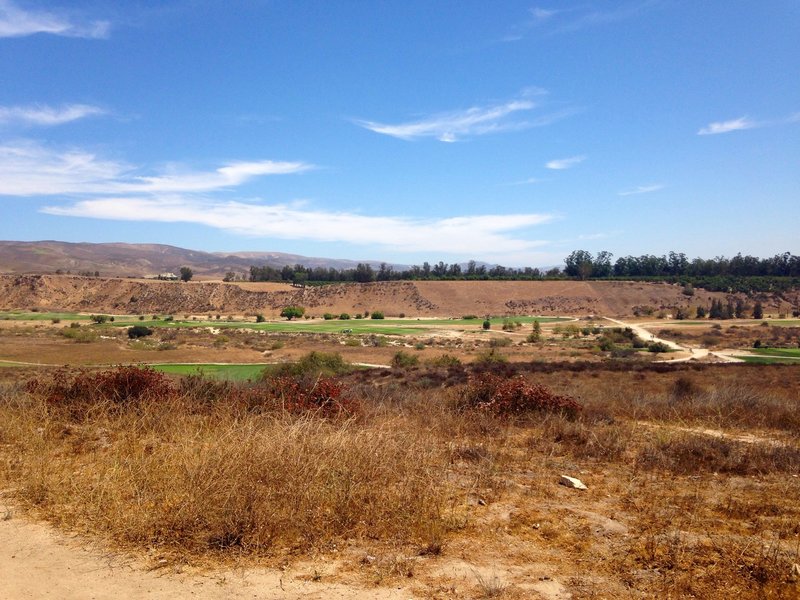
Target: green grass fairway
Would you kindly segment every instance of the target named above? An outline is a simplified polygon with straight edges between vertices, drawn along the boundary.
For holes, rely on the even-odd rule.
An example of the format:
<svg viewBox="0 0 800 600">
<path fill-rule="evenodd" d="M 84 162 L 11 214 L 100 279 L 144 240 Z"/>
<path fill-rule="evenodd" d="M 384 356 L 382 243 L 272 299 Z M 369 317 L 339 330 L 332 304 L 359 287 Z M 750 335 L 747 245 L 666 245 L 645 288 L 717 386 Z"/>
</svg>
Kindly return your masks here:
<svg viewBox="0 0 800 600">
<path fill-rule="evenodd" d="M 737 356 L 741 359 L 748 363 L 759 364 L 791 364 L 800 366 L 800 360 L 786 357 L 768 356 Z"/>
<path fill-rule="evenodd" d="M 76 313 L 66 312 L 40 312 L 18 311 L 0 311 L 0 320 L 17 320 L 22 321 L 35 320 L 33 321 L 58 319 L 66 321 L 73 320 L 88 320 L 90 316 Z"/>
<path fill-rule="evenodd" d="M 771 326 L 784 327 L 796 327 L 800 326 L 800 319 L 788 319 L 784 320 L 777 320 L 767 321 Z"/>
<path fill-rule="evenodd" d="M 790 358 L 794 357 L 795 358 L 800 359 L 800 348 L 754 348 L 750 350 L 751 353 L 766 356 L 785 357 Z"/>
<path fill-rule="evenodd" d="M 151 327 L 169 327 L 178 328 L 201 327 L 212 327 L 220 329 L 240 328 L 279 333 L 341 333 L 345 330 L 350 330 L 354 334 L 409 335 L 422 335 L 440 329 L 469 330 L 482 330 L 483 319 L 370 319 L 295 321 L 288 321 L 257 323 L 252 322 L 204 320 L 193 321 L 187 320 L 161 321 L 131 321 L 118 317 L 110 325 L 124 327 L 134 324 L 139 324 Z M 536 321 L 544 323 L 570 320 L 562 317 L 516 317 L 508 319 L 529 325 Z M 506 318 L 491 318 L 492 328 L 500 328 Z"/>
<path fill-rule="evenodd" d="M 265 364 L 153 364 L 148 366 L 158 371 L 171 374 L 188 375 L 196 375 L 200 374 L 207 378 L 234 381 L 244 381 L 250 379 L 257 379 L 265 368 L 269 366 Z"/>
</svg>

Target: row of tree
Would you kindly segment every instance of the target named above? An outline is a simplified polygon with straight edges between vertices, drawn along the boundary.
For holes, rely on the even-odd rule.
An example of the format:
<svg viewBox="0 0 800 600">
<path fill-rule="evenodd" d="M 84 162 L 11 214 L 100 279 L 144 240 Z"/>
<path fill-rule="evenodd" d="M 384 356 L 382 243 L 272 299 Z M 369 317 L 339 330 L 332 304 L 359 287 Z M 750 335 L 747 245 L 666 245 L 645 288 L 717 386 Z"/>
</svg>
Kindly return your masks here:
<svg viewBox="0 0 800 600">
<path fill-rule="evenodd" d="M 450 264 L 441 262 L 432 265 L 427 262 L 404 269 L 397 269 L 383 262 L 376 270 L 369 263 L 358 263 L 356 267 L 351 269 L 341 269 L 318 267 L 308 267 L 298 264 L 291 266 L 287 265 L 280 269 L 266 265 L 262 266 L 250 266 L 249 281 L 286 281 L 298 284 L 313 282 L 356 282 L 363 283 L 377 281 L 415 280 L 518 279 L 540 279 L 546 277 L 556 278 L 564 276 L 558 267 L 545 273 L 536 268 L 527 267 L 519 269 L 506 267 L 499 265 L 489 266 L 471 261 L 464 266 L 457 263 Z"/>
<path fill-rule="evenodd" d="M 721 256 L 710 259 L 696 258 L 690 261 L 684 253 L 671 252 L 662 256 L 649 255 L 620 257 L 612 264 L 613 255 L 606 251 L 601 251 L 595 256 L 584 250 L 578 250 L 571 253 L 565 260 L 565 274 L 570 277 L 582 279 L 615 277 L 619 278 L 642 277 L 714 277 L 721 276 L 744 277 L 800 277 L 800 257 L 787 252 L 764 259 L 748 255 L 744 256 L 740 253 L 731 258 Z"/>
<path fill-rule="evenodd" d="M 299 264 L 277 268 L 266 265 L 250 267 L 249 281 L 284 281 L 298 284 L 332 282 L 360 282 L 407 280 L 510 280 L 616 278 L 623 279 L 642 278 L 672 280 L 682 279 L 691 280 L 699 287 L 711 289 L 748 291 L 764 287 L 764 282 L 743 281 L 744 278 L 773 278 L 800 277 L 800 257 L 788 252 L 764 259 L 738 254 L 732 258 L 720 256 L 712 259 L 696 258 L 690 261 L 684 253 L 671 252 L 662 256 L 649 255 L 621 257 L 612 262 L 613 253 L 600 251 L 596 256 L 585 250 L 576 250 L 565 258 L 563 270 L 557 267 L 544 271 L 533 267 L 513 268 L 500 265 L 489 266 L 472 261 L 465 264 L 440 262 L 433 264 L 427 262 L 404 269 L 396 269 L 383 262 L 377 269 L 366 263 L 358 263 L 355 268 L 344 269 L 309 267 Z M 775 282 L 769 281 L 766 287 L 775 288 Z"/>
</svg>

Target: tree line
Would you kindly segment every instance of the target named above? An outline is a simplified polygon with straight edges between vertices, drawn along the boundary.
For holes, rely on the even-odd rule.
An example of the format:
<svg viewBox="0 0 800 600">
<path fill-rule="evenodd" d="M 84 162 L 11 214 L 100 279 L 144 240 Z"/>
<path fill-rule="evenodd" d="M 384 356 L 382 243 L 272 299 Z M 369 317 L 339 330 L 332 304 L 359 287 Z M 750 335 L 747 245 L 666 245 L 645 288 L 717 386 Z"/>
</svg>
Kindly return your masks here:
<svg viewBox="0 0 800 600">
<path fill-rule="evenodd" d="M 670 252 L 664 256 L 649 255 L 620 257 L 612 264 L 613 255 L 606 251 L 601 251 L 595 256 L 585 250 L 578 250 L 571 253 L 565 260 L 565 275 L 578 279 L 615 277 L 619 278 L 642 277 L 710 277 L 721 276 L 744 277 L 800 277 L 800 257 L 787 252 L 767 258 L 760 258 L 739 253 L 731 258 L 720 256 L 710 259 L 696 258 L 690 261 L 684 253 Z"/>
<path fill-rule="evenodd" d="M 449 264 L 441 261 L 435 264 L 425 262 L 421 265 L 415 265 L 405 269 L 397 269 L 383 262 L 377 269 L 366 263 L 358 263 L 355 268 L 341 269 L 318 267 L 306 267 L 299 264 L 286 266 L 279 268 L 268 266 L 250 266 L 249 281 L 285 281 L 299 284 L 308 283 L 353 282 L 364 283 L 378 281 L 421 280 L 474 280 L 521 279 L 564 278 L 561 269 L 557 268 L 544 272 L 537 268 L 512 268 L 499 265 L 489 266 L 472 261 L 463 266 L 458 263 Z"/>
<path fill-rule="evenodd" d="M 418 280 L 529 280 L 552 279 L 637 279 L 687 283 L 714 291 L 740 291 L 744 292 L 785 289 L 800 285 L 800 257 L 787 252 L 767 258 L 738 254 L 731 258 L 720 256 L 711 259 L 697 258 L 689 260 L 685 253 L 670 252 L 664 256 L 649 255 L 620 257 L 614 262 L 612 253 L 603 251 L 593 254 L 584 250 L 575 250 L 565 258 L 563 268 L 555 267 L 545 270 L 531 267 L 517 268 L 495 265 L 491 266 L 471 261 L 465 264 L 440 262 L 433 264 L 427 262 L 399 270 L 383 262 L 377 269 L 367 263 L 358 263 L 355 268 L 345 269 L 310 267 L 298 264 L 277 268 L 266 265 L 249 267 L 249 281 L 283 281 L 299 285 L 344 282 L 366 283 L 377 281 Z"/>
</svg>

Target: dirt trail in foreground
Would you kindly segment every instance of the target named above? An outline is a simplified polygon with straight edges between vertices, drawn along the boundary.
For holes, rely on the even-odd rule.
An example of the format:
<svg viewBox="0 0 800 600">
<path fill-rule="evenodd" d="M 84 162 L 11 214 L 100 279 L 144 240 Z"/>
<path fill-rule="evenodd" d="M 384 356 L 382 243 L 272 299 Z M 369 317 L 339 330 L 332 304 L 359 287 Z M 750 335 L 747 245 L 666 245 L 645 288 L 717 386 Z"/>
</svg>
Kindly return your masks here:
<svg viewBox="0 0 800 600">
<path fill-rule="evenodd" d="M 415 597 L 411 591 L 400 587 L 363 589 L 347 585 L 312 581 L 313 566 L 305 573 L 301 567 L 285 571 L 261 569 L 215 572 L 203 575 L 195 573 L 166 573 L 167 569 L 149 570 L 127 559 L 81 543 L 56 532 L 46 525 L 26 521 L 11 515 L 0 500 L 0 598 L 7 600 L 113 600 L 124 599 L 171 600 L 190 597 L 199 600 L 240 600 L 257 598 L 261 600 L 315 600 L 340 599 L 363 600 L 404 600 Z"/>
</svg>

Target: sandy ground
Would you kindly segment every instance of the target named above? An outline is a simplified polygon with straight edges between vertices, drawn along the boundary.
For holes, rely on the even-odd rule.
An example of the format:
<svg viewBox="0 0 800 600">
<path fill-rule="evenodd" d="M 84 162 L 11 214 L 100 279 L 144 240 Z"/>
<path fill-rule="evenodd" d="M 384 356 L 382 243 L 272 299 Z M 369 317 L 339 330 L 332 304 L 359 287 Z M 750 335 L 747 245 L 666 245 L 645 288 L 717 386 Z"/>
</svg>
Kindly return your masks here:
<svg viewBox="0 0 800 600">
<path fill-rule="evenodd" d="M 48 599 L 69 600 L 142 599 L 153 600 L 183 598 L 202 600 L 242 599 L 285 600 L 297 599 L 318 600 L 328 599 L 379 600 L 409 599 L 416 596 L 404 587 L 375 587 L 364 589 L 342 584 L 312 581 L 313 568 L 296 567 L 285 571 L 266 569 L 252 569 L 245 571 L 216 571 L 204 574 L 181 572 L 168 568 L 149 570 L 132 560 L 56 532 L 46 525 L 29 522 L 15 516 L 10 508 L 0 501 L 0 598 L 7 600 L 31 600 Z"/>
</svg>

